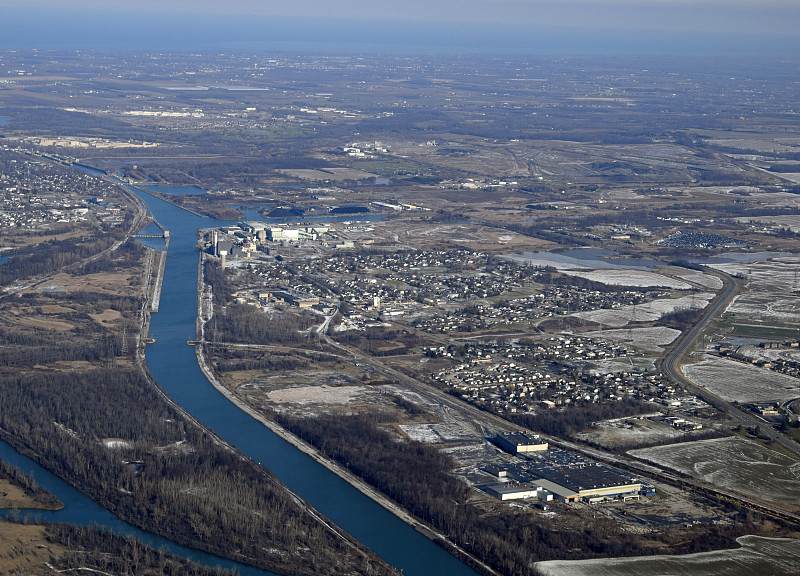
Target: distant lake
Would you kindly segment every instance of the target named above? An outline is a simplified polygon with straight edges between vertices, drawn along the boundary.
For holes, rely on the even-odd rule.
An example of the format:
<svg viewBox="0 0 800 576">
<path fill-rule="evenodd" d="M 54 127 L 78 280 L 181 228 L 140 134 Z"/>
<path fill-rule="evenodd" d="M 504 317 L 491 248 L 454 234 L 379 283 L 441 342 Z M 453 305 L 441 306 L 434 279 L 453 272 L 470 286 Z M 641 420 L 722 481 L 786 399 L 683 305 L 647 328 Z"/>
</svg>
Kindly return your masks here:
<svg viewBox="0 0 800 576">
<path fill-rule="evenodd" d="M 196 186 L 180 186 L 158 185 L 149 185 L 145 186 L 140 186 L 146 190 L 163 194 L 176 196 L 185 195 L 201 195 L 205 193 L 205 190 Z"/>
<path fill-rule="evenodd" d="M 160 88 L 170 91 L 203 91 L 216 90 L 239 91 L 267 91 L 270 89 L 265 87 L 261 87 L 230 85 L 216 85 L 212 86 L 185 86 L 173 87 L 165 86 Z"/>
<path fill-rule="evenodd" d="M 726 253 L 704 259 L 691 259 L 690 262 L 702 264 L 720 264 L 737 262 L 742 263 L 750 263 L 767 260 L 772 258 L 792 256 L 792 254 L 784 252 L 754 252 L 752 253 Z"/>
<path fill-rule="evenodd" d="M 3 126 L 10 122 L 12 119 L 11 117 L 1 116 L 0 117 L 0 126 Z"/>
<path fill-rule="evenodd" d="M 4 264 L 9 261 L 9 257 L 7 256 L 0 256 L 0 265 Z"/>
<path fill-rule="evenodd" d="M 346 214 L 319 216 L 310 216 L 308 212 L 304 216 L 298 217 L 276 218 L 265 218 L 261 216 L 261 210 L 275 206 L 273 205 L 258 206 L 249 205 L 245 206 L 233 206 L 240 210 L 244 215 L 244 220 L 252 222 L 264 222 L 272 224 L 297 224 L 318 222 L 369 221 L 380 221 L 384 219 L 384 215 L 371 213 Z M 323 214 L 326 212 L 320 211 L 319 213 Z"/>
<path fill-rule="evenodd" d="M 553 266 L 557 268 L 581 268 L 604 269 L 640 268 L 649 268 L 655 266 L 663 265 L 663 262 L 650 259 L 640 259 L 625 257 L 616 257 L 616 253 L 608 250 L 596 248 L 582 248 L 568 250 L 561 252 L 532 252 L 507 256 L 514 261 L 541 266 Z"/>
</svg>

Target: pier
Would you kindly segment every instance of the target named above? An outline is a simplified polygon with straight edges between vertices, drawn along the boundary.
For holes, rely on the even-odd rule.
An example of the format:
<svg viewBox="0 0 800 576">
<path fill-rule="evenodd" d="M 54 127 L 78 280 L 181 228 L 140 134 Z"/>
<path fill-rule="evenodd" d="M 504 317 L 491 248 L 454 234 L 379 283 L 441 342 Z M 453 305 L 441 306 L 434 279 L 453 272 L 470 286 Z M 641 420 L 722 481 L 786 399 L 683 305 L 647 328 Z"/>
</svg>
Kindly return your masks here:
<svg viewBox="0 0 800 576">
<path fill-rule="evenodd" d="M 158 263 L 154 265 L 152 252 L 148 260 L 148 268 L 146 285 L 149 287 L 147 293 L 152 295 L 149 299 L 149 308 L 151 312 L 157 312 L 159 308 L 162 285 L 167 253 L 169 246 L 170 236 L 169 231 L 162 225 L 157 220 L 153 219 L 153 223 L 160 229 L 161 234 L 134 234 L 133 238 L 163 238 L 165 243 L 163 251 L 158 251 Z"/>
</svg>

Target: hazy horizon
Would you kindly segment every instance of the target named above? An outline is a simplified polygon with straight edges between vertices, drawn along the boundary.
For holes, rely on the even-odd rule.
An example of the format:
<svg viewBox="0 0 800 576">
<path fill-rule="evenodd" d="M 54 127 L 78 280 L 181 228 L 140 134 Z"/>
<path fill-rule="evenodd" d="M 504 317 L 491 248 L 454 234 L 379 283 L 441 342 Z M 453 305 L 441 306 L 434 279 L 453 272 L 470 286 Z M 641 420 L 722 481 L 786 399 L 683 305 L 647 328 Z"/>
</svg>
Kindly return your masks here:
<svg viewBox="0 0 800 576">
<path fill-rule="evenodd" d="M 454 21 L 449 22 L 415 19 L 396 20 L 381 18 L 272 16 L 263 14 L 215 14 L 199 11 L 171 12 L 79 9 L 11 6 L 3 9 L 5 16 L 0 24 L 0 49 L 189 50 L 280 50 L 389 53 L 480 53 L 681 55 L 786 56 L 800 53 L 800 34 L 766 34 L 753 27 L 754 32 L 686 29 L 640 29 L 622 26 L 626 21 L 618 21 L 619 27 L 574 25 Z"/>
</svg>

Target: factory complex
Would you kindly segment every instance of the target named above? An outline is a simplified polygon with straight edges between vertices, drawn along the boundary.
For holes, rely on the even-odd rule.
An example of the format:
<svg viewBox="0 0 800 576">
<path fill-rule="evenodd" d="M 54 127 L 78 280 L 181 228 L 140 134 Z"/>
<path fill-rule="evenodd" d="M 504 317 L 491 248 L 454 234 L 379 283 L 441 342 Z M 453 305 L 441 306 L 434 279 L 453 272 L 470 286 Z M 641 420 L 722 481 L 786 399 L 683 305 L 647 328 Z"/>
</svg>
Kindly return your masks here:
<svg viewBox="0 0 800 576">
<path fill-rule="evenodd" d="M 552 449 L 537 435 L 521 433 L 500 433 L 495 439 L 495 443 L 504 450 L 518 457 L 518 461 L 504 464 L 491 464 L 484 467 L 483 471 L 500 481 L 483 487 L 485 492 L 501 500 L 509 500 L 535 498 L 545 502 L 555 500 L 567 503 L 579 501 L 593 503 L 616 499 L 626 500 L 654 494 L 653 489 L 636 478 L 605 465 L 597 463 L 577 454 L 558 449 Z"/>
</svg>

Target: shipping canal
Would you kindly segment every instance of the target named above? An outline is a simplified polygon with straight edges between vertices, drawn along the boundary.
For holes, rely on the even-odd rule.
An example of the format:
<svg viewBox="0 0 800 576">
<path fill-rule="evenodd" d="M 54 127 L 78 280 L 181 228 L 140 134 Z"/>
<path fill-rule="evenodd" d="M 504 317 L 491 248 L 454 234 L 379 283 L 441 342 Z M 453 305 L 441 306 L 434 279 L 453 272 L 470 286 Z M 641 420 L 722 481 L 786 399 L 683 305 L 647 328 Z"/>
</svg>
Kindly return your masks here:
<svg viewBox="0 0 800 576">
<path fill-rule="evenodd" d="M 156 342 L 147 346 L 146 361 L 149 369 L 160 387 L 186 411 L 233 446 L 272 471 L 284 485 L 404 574 L 415 576 L 479 576 L 476 572 L 393 514 L 237 407 L 214 388 L 199 368 L 194 348 L 185 343 L 195 338 L 197 306 L 197 274 L 199 253 L 196 246 L 198 229 L 231 223 L 198 216 L 140 190 L 127 187 L 145 203 L 156 220 L 171 234 L 158 312 L 152 315 L 149 334 Z M 246 576 L 274 576 L 268 572 L 187 548 L 129 525 L 1 440 L 0 458 L 32 475 L 38 483 L 64 502 L 65 508 L 58 511 L 24 510 L 21 517 L 50 522 L 62 522 L 95 527 L 134 537 L 152 546 L 212 567 L 218 566 Z M 81 166 L 84 171 L 101 176 L 99 171 Z M 14 511 L 0 511 L 0 517 L 18 514 Z M 144 242 L 156 246 L 164 242 Z"/>
<path fill-rule="evenodd" d="M 196 246 L 198 229 L 224 224 L 213 219 L 200 217 L 150 195 L 131 188 L 146 204 L 155 218 L 171 233 L 159 311 L 151 317 L 150 334 L 157 341 L 147 347 L 146 359 L 149 369 L 161 388 L 188 412 L 231 444 L 268 468 L 290 489 L 393 566 L 410 575 L 433 575 L 476 576 L 476 572 L 355 488 L 234 405 L 213 387 L 199 368 L 194 349 L 185 343 L 195 338 L 197 306 L 196 282 L 199 255 Z"/>
</svg>

